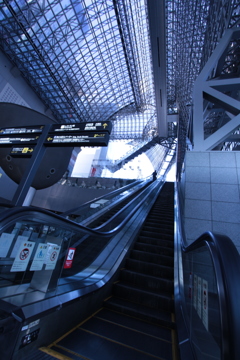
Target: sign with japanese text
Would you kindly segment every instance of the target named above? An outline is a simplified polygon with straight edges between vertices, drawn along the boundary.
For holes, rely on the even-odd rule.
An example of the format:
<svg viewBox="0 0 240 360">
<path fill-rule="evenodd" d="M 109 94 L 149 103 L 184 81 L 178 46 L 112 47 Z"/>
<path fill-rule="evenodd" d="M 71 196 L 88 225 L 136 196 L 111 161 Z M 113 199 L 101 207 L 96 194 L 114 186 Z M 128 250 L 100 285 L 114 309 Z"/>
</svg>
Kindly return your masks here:
<svg viewBox="0 0 240 360">
<path fill-rule="evenodd" d="M 30 266 L 30 271 L 35 271 L 42 270 L 43 266 L 45 262 L 46 257 L 48 249 L 48 244 L 44 243 L 39 243 L 33 260 L 32 263 L 31 268 Z"/>
<path fill-rule="evenodd" d="M 25 240 L 19 247 L 15 259 L 11 268 L 10 271 L 13 272 L 25 271 L 27 268 L 27 266 L 31 257 L 35 244 L 34 242 L 29 241 L 25 242 Z"/>
<path fill-rule="evenodd" d="M 61 247 L 55 244 L 48 243 L 48 248 L 46 258 L 46 265 L 45 270 L 51 270 L 55 269 L 55 268 L 59 254 Z"/>
<path fill-rule="evenodd" d="M 6 233 L 2 233 L 0 239 L 0 257 L 6 257 L 11 245 L 15 235 L 13 234 Z"/>
</svg>

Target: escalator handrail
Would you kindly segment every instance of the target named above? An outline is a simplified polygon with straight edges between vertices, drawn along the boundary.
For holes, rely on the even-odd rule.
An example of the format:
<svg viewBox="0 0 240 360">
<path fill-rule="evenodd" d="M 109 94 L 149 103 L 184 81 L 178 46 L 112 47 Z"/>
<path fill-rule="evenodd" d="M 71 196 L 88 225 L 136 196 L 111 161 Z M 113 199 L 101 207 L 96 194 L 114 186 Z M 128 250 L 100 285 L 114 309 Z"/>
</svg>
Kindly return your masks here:
<svg viewBox="0 0 240 360">
<path fill-rule="evenodd" d="M 95 227 L 94 230 L 98 231 L 102 229 L 106 226 L 108 225 L 120 215 L 128 209 L 132 204 L 139 199 L 141 200 L 139 202 L 135 207 L 128 215 L 128 219 L 133 216 L 136 211 L 138 210 L 142 203 L 141 199 L 140 199 L 143 193 L 146 192 L 148 197 L 148 187 L 146 188 L 144 188 L 141 193 L 137 195 L 131 200 L 115 214 L 105 222 L 99 226 Z M 123 226 L 127 221 L 126 218 L 123 222 Z M 160 189 L 162 188 L 163 182 L 161 186 L 160 184 Z M 145 200 L 143 200 L 144 202 L 146 199 L 146 197 L 144 197 Z M 122 223 L 118 224 L 121 225 Z M 151 184 L 150 182 L 150 184 L 149 187 Z M 122 226 L 121 227 L 122 229 Z"/>
<path fill-rule="evenodd" d="M 240 274 L 240 258 L 237 250 L 230 238 L 225 235 L 213 233 L 209 231 L 204 233 L 193 242 L 191 244 L 187 245 L 181 222 L 182 221 L 178 203 L 178 210 L 177 212 L 181 243 L 180 245 L 182 253 L 188 253 L 207 246 L 212 259 L 215 272 L 219 298 L 220 317 L 222 341 L 222 360 L 235 360 L 239 359 L 240 347 L 239 337 L 240 325 L 240 316 L 239 312 L 240 296 L 240 288 L 239 284 Z M 178 196 L 177 191 L 176 194 Z"/>
<path fill-rule="evenodd" d="M 240 347 L 239 342 L 240 320 L 239 312 L 240 296 L 240 288 L 239 284 L 240 278 L 240 258 L 237 250 L 230 238 L 224 235 L 213 233 L 209 231 L 203 234 L 191 244 L 187 247 L 183 246 L 182 250 L 187 253 L 195 250 L 207 245 L 211 248 L 210 254 L 211 254 L 213 262 L 218 286 L 219 298 L 220 314 L 222 329 L 222 349 L 223 359 L 239 359 Z M 223 357 L 225 353 L 227 357 Z"/>
<path fill-rule="evenodd" d="M 62 217 L 61 215 L 55 214 L 49 211 L 41 209 L 34 209 L 31 207 L 16 207 L 5 212 L 0 214 L 0 234 L 6 226 L 10 226 L 10 223 L 19 220 L 24 216 L 28 216 L 32 219 L 35 215 L 40 220 L 48 222 L 53 221 L 55 225 L 64 226 L 70 230 L 75 231 L 82 231 L 88 234 L 93 235 L 97 235 L 105 237 L 110 237 L 121 231 L 124 226 L 142 205 L 149 195 L 149 193 L 159 186 L 159 181 L 155 181 L 155 184 L 153 183 L 143 190 L 142 193 L 137 196 L 134 201 L 138 200 L 139 196 L 146 192 L 146 194 L 142 200 L 137 203 L 135 207 L 129 213 L 124 220 L 113 229 L 109 231 L 103 232 L 93 229 L 86 227 L 71 220 Z M 126 210 L 128 206 L 131 206 L 133 201 L 131 201 L 130 204 L 125 205 L 124 210 Z M 115 218 L 117 214 L 122 212 L 122 208 L 118 213 L 113 216 Z"/>
</svg>

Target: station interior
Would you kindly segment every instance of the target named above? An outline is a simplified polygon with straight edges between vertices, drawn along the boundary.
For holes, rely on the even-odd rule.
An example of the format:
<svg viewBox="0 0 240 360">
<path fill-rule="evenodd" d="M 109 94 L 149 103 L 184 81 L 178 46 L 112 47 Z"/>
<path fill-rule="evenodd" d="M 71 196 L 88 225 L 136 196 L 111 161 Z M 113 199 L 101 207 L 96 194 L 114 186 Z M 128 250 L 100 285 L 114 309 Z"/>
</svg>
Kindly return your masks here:
<svg viewBox="0 0 240 360">
<path fill-rule="evenodd" d="M 240 4 L 237 0 L 1 0 L 0 6 L 0 360 L 154 360 L 239 360 L 240 344 L 238 337 L 240 330 L 240 105 Z"/>
</svg>

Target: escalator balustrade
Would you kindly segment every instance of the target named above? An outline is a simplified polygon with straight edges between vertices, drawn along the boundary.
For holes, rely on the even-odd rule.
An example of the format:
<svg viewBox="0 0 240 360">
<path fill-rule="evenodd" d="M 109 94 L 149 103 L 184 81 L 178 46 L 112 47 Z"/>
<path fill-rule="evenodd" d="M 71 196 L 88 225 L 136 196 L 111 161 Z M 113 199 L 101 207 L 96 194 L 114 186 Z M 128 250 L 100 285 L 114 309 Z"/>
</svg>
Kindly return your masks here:
<svg viewBox="0 0 240 360">
<path fill-rule="evenodd" d="M 112 296 L 105 300 L 101 309 L 91 317 L 67 335 L 44 350 L 57 356 L 61 354 L 71 359 L 80 358 L 96 360 L 107 359 L 128 359 L 149 360 L 154 358 L 159 359 L 178 359 L 178 353 L 176 345 L 176 337 L 174 317 L 173 282 L 173 244 L 174 240 L 173 227 L 174 220 L 173 207 L 173 184 L 166 183 L 148 216 L 131 251 L 129 256 L 120 272 L 119 278 L 114 284 L 112 290 Z"/>
</svg>

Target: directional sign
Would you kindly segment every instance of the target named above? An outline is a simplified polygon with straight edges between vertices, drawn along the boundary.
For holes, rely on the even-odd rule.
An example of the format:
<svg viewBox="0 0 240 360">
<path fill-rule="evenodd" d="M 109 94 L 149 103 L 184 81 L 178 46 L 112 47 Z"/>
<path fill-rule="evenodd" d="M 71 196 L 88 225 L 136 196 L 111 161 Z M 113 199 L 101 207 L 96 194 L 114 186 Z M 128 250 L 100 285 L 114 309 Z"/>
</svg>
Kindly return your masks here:
<svg viewBox="0 0 240 360">
<path fill-rule="evenodd" d="M 36 144 L 39 137 L 39 136 L 32 136 L 26 137 L 28 136 L 16 137 L 10 137 L 0 136 L 0 146 L 10 146 L 16 144 L 18 145 L 23 144 Z"/>
<path fill-rule="evenodd" d="M 14 157 L 29 157 L 31 156 L 33 151 L 34 151 L 34 146 L 30 147 L 13 147 L 10 153 L 11 156 Z"/>
<path fill-rule="evenodd" d="M 27 127 L 29 126 L 24 127 L 6 128 L 1 128 L 0 131 L 0 135 L 7 135 L 14 134 L 12 135 L 26 134 L 37 133 L 41 133 L 44 126 L 42 125 L 37 125 L 39 126 L 35 126 Z"/>
<path fill-rule="evenodd" d="M 89 123 L 85 122 L 80 123 L 68 124 L 61 124 L 53 125 L 52 130 L 49 131 L 51 132 L 65 132 L 63 133 L 72 132 L 70 133 L 76 132 L 95 131 L 106 131 L 110 133 L 112 129 L 112 123 L 109 121 L 102 121 L 98 122 L 93 122 Z"/>
<path fill-rule="evenodd" d="M 107 146 L 109 141 L 109 136 L 108 132 L 87 132 L 89 133 L 81 132 L 76 134 L 60 135 L 51 134 L 50 133 L 45 142 L 45 145 L 59 146 Z"/>
</svg>

